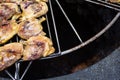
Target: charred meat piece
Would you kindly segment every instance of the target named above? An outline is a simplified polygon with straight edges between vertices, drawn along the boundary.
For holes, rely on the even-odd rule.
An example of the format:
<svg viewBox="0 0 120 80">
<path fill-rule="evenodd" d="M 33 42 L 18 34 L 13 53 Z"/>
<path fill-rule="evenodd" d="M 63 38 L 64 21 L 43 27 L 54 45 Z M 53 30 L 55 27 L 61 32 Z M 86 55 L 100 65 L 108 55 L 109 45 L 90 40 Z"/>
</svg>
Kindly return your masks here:
<svg viewBox="0 0 120 80">
<path fill-rule="evenodd" d="M 53 46 L 53 44 L 51 40 L 47 37 L 43 36 L 37 36 L 29 38 L 25 43 L 24 41 L 25 47 L 25 48 L 23 52 L 23 60 L 32 60 L 39 59 L 41 57 L 45 57 L 53 53 L 55 50 Z"/>
<path fill-rule="evenodd" d="M 0 44 L 2 44 L 6 42 L 12 38 L 18 31 L 18 24 L 13 20 L 9 21 L 2 22 L 2 23 L 0 27 Z"/>
<path fill-rule="evenodd" d="M 24 39 L 28 39 L 33 36 L 41 35 L 45 35 L 44 31 L 43 33 L 43 28 L 41 24 L 45 19 L 43 16 L 40 20 L 32 18 L 33 19 L 30 19 L 23 21 L 19 24 L 18 35 L 19 36 Z"/>
<path fill-rule="evenodd" d="M 13 3 L 0 3 L 0 21 L 9 19 L 10 18 L 15 14 L 19 14 L 20 12 L 19 8 L 18 8 L 17 4 Z"/>
<path fill-rule="evenodd" d="M 23 1 L 20 5 L 23 12 L 22 15 L 23 19 L 30 18 L 34 18 L 39 17 L 46 14 L 48 10 L 48 7 L 46 3 L 41 1 L 42 2 L 39 2 L 35 1 L 37 2 L 31 1 Z"/>
<path fill-rule="evenodd" d="M 0 71 L 3 70 L 8 67 L 15 63 L 15 62 L 21 58 L 23 50 L 23 45 L 20 43 L 9 43 L 11 44 L 7 44 L 2 47 L 0 47 Z"/>
</svg>

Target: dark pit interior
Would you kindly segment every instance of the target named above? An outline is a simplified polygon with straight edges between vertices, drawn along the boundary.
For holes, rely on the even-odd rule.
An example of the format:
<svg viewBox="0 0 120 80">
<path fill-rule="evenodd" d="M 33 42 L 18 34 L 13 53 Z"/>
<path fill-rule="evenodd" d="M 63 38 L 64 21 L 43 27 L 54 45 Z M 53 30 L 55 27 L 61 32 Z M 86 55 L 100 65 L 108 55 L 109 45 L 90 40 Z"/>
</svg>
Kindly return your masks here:
<svg viewBox="0 0 120 80">
<path fill-rule="evenodd" d="M 50 59 L 44 60 L 38 60 L 34 61 L 32 65 L 29 70 L 25 76 L 24 80 L 33 80 L 49 78 L 65 75 L 70 74 L 77 71 L 85 68 L 89 68 L 89 66 L 94 64 L 107 56 L 115 49 L 119 46 L 120 46 L 120 24 L 120 19 L 118 19 L 116 23 L 106 32 L 103 35 L 93 42 L 82 48 L 78 50 L 68 54 L 58 57 Z M 96 34 L 108 24 L 113 18 L 116 14 L 117 12 L 113 10 L 100 6 L 89 3 L 82 1 L 82 2 L 78 0 L 74 1 L 75 0 L 61 0 L 60 2 L 67 14 L 73 24 L 83 40 L 84 41 L 85 41 L 92 37 Z M 71 44 L 71 38 L 73 38 L 73 34 L 69 28 L 66 28 L 66 26 L 69 26 L 67 22 L 65 20 L 61 12 L 59 12 L 59 9 L 54 1 L 55 0 L 51 0 L 53 4 L 54 14 L 57 26 L 58 34 L 62 34 L 59 36 L 61 42 L 62 50 L 64 50 L 74 46 L 78 44 L 79 41 L 75 39 L 72 39 L 73 40 L 72 42 L 74 43 Z M 28 62 L 22 62 L 21 65 L 21 73 L 23 73 L 24 69 L 26 66 Z M 7 77 L 3 70 L 0 74 L 1 74 L 1 77 Z M 9 68 L 9 71 L 14 74 L 14 72 L 11 72 L 14 70 L 14 66 Z M 46 28 L 45 31 L 47 32 Z M 53 41 L 54 43 L 54 38 Z"/>
</svg>

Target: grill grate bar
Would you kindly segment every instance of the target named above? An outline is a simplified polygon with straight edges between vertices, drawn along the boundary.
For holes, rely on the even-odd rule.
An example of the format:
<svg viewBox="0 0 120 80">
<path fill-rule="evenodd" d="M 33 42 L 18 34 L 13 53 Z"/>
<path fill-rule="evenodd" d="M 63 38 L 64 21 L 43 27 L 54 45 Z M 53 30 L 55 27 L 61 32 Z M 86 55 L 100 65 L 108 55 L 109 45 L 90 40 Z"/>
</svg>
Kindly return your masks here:
<svg viewBox="0 0 120 80">
<path fill-rule="evenodd" d="M 117 4 L 113 3 L 111 3 L 107 1 L 98 0 L 99 2 L 104 3 L 110 5 L 114 7 L 120 8 L 120 4 L 115 3 Z"/>
<path fill-rule="evenodd" d="M 60 55 L 61 51 L 59 40 L 57 31 L 56 26 L 56 24 L 53 11 L 51 0 L 49 0 L 50 10 L 53 23 L 54 31 L 55 29 L 55 36 L 57 41 L 58 51 L 58 52 Z"/>
<path fill-rule="evenodd" d="M 109 24 L 98 33 L 94 36 L 81 44 L 70 49 L 62 52 L 61 54 L 64 55 L 64 54 L 72 52 L 78 49 L 83 47 L 84 46 L 85 46 L 90 43 L 97 39 L 99 37 L 103 34 L 110 28 L 111 28 L 113 24 L 117 21 L 120 16 L 120 12 L 119 11 Z"/>
<path fill-rule="evenodd" d="M 28 65 L 24 71 L 24 72 L 19 80 L 23 80 L 23 79 L 25 75 L 29 69 L 33 61 L 30 61 Z"/>
<path fill-rule="evenodd" d="M 19 80 L 19 74 L 20 68 L 20 64 L 21 63 L 17 62 L 15 64 L 16 71 L 15 72 L 15 79 L 18 80 Z"/>
<path fill-rule="evenodd" d="M 15 79 L 19 79 L 19 74 L 20 68 L 20 64 L 21 63 L 17 62 L 15 64 L 16 71 L 15 72 L 15 77 L 14 75 Z M 18 36 L 16 36 L 16 41 L 19 42 Z"/>
<path fill-rule="evenodd" d="M 83 43 L 83 42 L 80 36 L 77 31 L 68 17 L 61 5 L 58 0 L 55 0 L 62 12 L 67 20 L 69 24 L 72 28 L 78 38 L 81 43 Z"/>
<path fill-rule="evenodd" d="M 111 9 L 118 11 L 120 11 L 120 3 L 119 5 L 117 4 L 111 3 L 106 0 L 102 1 L 103 0 L 95 0 L 97 1 L 91 0 L 85 0 L 85 1 L 99 5 L 104 6 Z"/>
<path fill-rule="evenodd" d="M 15 79 L 12 75 L 8 70 L 5 70 L 5 72 L 12 80 L 16 80 Z"/>
<path fill-rule="evenodd" d="M 46 14 L 46 19 L 47 23 L 48 33 L 51 40 L 52 40 L 52 37 L 50 27 L 48 19 L 48 16 Z"/>
</svg>

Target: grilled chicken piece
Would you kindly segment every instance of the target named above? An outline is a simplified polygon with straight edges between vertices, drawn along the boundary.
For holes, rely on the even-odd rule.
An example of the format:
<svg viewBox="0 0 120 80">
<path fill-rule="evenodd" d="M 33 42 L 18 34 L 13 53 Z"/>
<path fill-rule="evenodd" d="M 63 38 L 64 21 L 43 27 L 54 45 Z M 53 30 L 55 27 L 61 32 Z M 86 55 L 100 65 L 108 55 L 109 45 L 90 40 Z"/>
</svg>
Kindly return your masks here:
<svg viewBox="0 0 120 80">
<path fill-rule="evenodd" d="M 20 43 L 9 43 L 11 44 L 7 44 L 2 47 L 0 47 L 0 71 L 3 70 L 8 67 L 15 63 L 15 62 L 21 58 L 23 50 L 23 45 Z"/>
<path fill-rule="evenodd" d="M 30 19 L 23 21 L 19 24 L 18 35 L 19 36 L 24 39 L 28 39 L 33 36 L 41 35 L 45 35 L 44 31 L 43 33 L 43 28 L 41 24 L 44 20 L 45 22 L 45 18 L 43 16 L 40 20 L 32 18 L 33 19 Z"/>
<path fill-rule="evenodd" d="M 46 3 L 41 1 L 41 2 L 27 1 L 23 1 L 20 5 L 23 12 L 22 15 L 24 21 L 26 18 L 34 18 L 39 17 L 46 14 L 48 11 L 48 7 Z"/>
<path fill-rule="evenodd" d="M 0 2 L 4 2 L 11 3 L 15 3 L 19 4 L 23 1 L 35 1 L 39 2 L 43 1 L 44 2 L 48 2 L 48 0 L 0 0 Z"/>
<path fill-rule="evenodd" d="M 17 5 L 18 4 L 12 3 L 0 3 L 0 21 L 9 19 L 10 18 L 15 14 L 17 14 L 21 13 Z"/>
<path fill-rule="evenodd" d="M 2 44 L 6 42 L 12 38 L 18 31 L 18 24 L 13 20 L 9 21 L 2 22 L 2 23 L 0 27 L 0 44 Z"/>
<path fill-rule="evenodd" d="M 32 1 L 43 2 L 48 2 L 48 0 L 23 0 L 26 1 Z"/>
<path fill-rule="evenodd" d="M 23 60 L 32 60 L 39 59 L 41 57 L 45 57 L 53 53 L 55 50 L 53 46 L 53 44 L 51 40 L 47 37 L 43 36 L 37 36 L 29 38 L 26 42 L 22 42 L 25 44 L 25 48 L 23 52 Z"/>
<path fill-rule="evenodd" d="M 48 0 L 35 0 L 38 2 L 43 1 L 44 2 L 48 2 Z"/>
<path fill-rule="evenodd" d="M 11 3 L 15 3 L 20 4 L 20 2 L 24 1 L 22 0 L 1 0 L 0 2 L 4 2 Z"/>
<path fill-rule="evenodd" d="M 110 2 L 115 3 L 120 3 L 120 0 L 109 0 Z"/>
</svg>

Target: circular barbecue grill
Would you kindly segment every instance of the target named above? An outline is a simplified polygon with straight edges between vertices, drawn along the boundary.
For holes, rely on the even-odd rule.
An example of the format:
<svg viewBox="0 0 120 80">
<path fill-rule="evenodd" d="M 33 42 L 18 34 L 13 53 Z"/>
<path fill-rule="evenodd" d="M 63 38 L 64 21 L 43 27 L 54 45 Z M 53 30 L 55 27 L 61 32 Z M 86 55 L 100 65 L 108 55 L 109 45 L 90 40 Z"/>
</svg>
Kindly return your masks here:
<svg viewBox="0 0 120 80">
<path fill-rule="evenodd" d="M 71 20 L 69 18 L 66 11 L 63 8 L 64 5 L 60 5 L 62 4 L 57 0 L 49 0 L 48 4 L 49 8 L 49 11 L 47 15 L 45 15 L 47 20 L 47 21 L 43 23 L 45 32 L 49 35 L 46 36 L 50 37 L 54 44 L 54 46 L 56 50 L 56 52 L 51 55 L 47 57 L 41 58 L 40 60 L 48 59 L 53 58 L 67 54 L 79 49 L 87 45 L 92 42 L 98 38 L 108 30 L 118 19 L 120 15 L 120 8 L 119 4 L 110 3 L 109 1 L 105 0 L 95 0 L 97 1 L 91 0 L 85 0 L 85 2 L 90 2 L 88 3 L 92 4 L 90 3 L 95 4 L 106 7 L 110 9 L 112 9 L 116 11 L 117 11 L 117 13 L 114 17 L 106 26 L 101 29 L 94 35 L 90 36 L 87 38 L 83 38 L 84 35 L 80 34 L 77 29 L 73 24 Z M 13 75 L 8 71 L 10 70 L 5 70 L 6 74 L 8 74 L 9 77 L 13 80 L 23 80 L 24 77 L 28 70 L 31 65 L 32 67 L 32 63 L 35 61 L 30 61 L 26 67 L 26 68 L 23 72 L 22 76 L 19 75 L 20 70 L 20 66 L 23 61 L 21 60 L 15 63 L 15 74 Z M 19 41 L 19 39 L 16 35 L 15 39 L 17 39 L 14 41 Z M 58 18 L 61 17 L 60 20 L 55 19 Z M 66 26 L 64 26 L 60 24 L 64 24 Z M 57 11 L 54 10 L 55 7 Z M 60 14 L 62 15 L 58 15 L 58 13 Z M 65 46 L 68 45 L 67 47 Z M 54 4 L 54 8 L 53 6 Z M 62 17 L 62 21 L 61 19 Z"/>
</svg>

